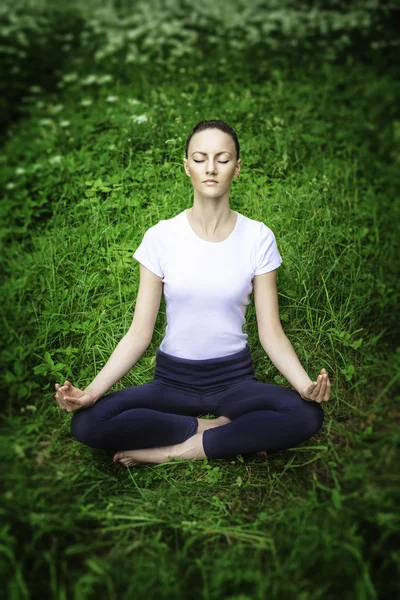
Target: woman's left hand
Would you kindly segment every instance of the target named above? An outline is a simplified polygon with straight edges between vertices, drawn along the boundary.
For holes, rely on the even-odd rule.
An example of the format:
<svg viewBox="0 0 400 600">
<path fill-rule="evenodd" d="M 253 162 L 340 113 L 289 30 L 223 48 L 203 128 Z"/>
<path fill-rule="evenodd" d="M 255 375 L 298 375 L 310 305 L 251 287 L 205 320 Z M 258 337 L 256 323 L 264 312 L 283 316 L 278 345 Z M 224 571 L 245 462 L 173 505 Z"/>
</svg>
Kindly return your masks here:
<svg viewBox="0 0 400 600">
<path fill-rule="evenodd" d="M 301 396 L 304 400 L 315 401 L 319 403 L 329 400 L 331 386 L 327 372 L 323 367 L 316 382 L 313 382 L 309 385 L 303 390 L 299 392 Z"/>
</svg>

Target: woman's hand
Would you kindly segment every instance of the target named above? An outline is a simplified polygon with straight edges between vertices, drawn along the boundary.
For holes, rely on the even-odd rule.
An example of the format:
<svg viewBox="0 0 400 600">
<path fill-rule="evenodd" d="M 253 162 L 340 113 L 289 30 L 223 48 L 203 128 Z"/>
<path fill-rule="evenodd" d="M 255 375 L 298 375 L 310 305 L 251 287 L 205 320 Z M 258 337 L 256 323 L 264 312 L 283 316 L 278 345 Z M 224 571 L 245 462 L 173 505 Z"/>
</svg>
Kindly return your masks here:
<svg viewBox="0 0 400 600">
<path fill-rule="evenodd" d="M 89 394 L 73 386 L 69 381 L 65 381 L 63 386 L 57 383 L 55 385 L 56 391 L 55 397 L 60 408 L 68 412 L 93 405 L 96 400 Z"/>
<path fill-rule="evenodd" d="M 302 398 L 305 400 L 315 401 L 319 403 L 329 400 L 331 386 L 327 372 L 323 367 L 318 377 L 317 381 L 312 383 L 303 390 L 299 392 Z"/>
</svg>

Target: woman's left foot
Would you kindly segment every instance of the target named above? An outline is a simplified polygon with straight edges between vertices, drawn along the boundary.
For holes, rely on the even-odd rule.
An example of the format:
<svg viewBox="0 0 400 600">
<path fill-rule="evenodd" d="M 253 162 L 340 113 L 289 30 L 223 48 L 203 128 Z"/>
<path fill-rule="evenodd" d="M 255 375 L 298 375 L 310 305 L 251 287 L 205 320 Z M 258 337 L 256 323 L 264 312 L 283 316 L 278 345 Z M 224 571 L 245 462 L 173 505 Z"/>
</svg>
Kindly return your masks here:
<svg viewBox="0 0 400 600">
<path fill-rule="evenodd" d="M 170 458 L 175 458 L 176 450 L 176 446 L 162 447 L 117 452 L 113 458 L 114 462 L 118 462 L 126 466 L 133 466 L 142 463 L 155 463 L 168 462 Z M 199 419 L 201 425 L 198 429 L 197 434 L 201 433 L 207 429 L 217 427 L 231 422 L 231 419 L 225 416 L 221 416 L 215 419 Z M 178 452 L 178 456 L 181 456 L 180 452 Z M 180 444 L 178 450 L 181 450 Z M 186 446 L 188 441 L 186 440 Z"/>
<path fill-rule="evenodd" d="M 203 419 L 199 418 L 198 421 L 199 421 L 199 425 L 197 430 L 197 434 L 208 429 L 214 428 L 227 424 L 231 422 L 230 418 L 226 416 L 220 416 L 220 417 L 212 419 Z"/>
<path fill-rule="evenodd" d="M 179 457 L 189 460 L 201 459 L 206 457 L 203 445 L 203 432 L 195 434 L 180 444 L 162 447 L 117 452 L 114 456 L 114 461 L 119 462 L 128 467 L 141 462 L 150 463 L 164 463 Z"/>
<path fill-rule="evenodd" d="M 113 458 L 114 462 L 118 462 L 127 467 L 135 465 L 139 463 L 163 463 L 169 461 L 168 451 L 168 447 L 157 447 L 155 448 L 141 449 L 117 452 Z"/>
</svg>

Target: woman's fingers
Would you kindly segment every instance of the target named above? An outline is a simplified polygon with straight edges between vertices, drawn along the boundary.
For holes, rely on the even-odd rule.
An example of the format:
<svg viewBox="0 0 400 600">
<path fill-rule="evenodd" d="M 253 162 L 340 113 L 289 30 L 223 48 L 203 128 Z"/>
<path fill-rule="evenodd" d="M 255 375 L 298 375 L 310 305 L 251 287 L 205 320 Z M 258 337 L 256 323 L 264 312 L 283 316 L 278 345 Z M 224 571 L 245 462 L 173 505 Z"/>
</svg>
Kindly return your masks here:
<svg viewBox="0 0 400 600">
<path fill-rule="evenodd" d="M 56 398 L 57 402 L 60 408 L 64 410 L 67 410 L 67 412 L 70 412 L 79 408 L 80 408 L 80 404 L 79 400 L 71 397 L 65 396 L 61 396 L 57 391 Z"/>
<path fill-rule="evenodd" d="M 325 393 L 323 400 L 326 401 L 328 401 L 330 396 L 331 385 L 330 382 L 329 377 L 327 377 L 327 381 Z"/>
<path fill-rule="evenodd" d="M 322 402 L 324 398 L 326 390 L 326 383 L 327 377 L 323 376 L 321 379 L 321 385 L 319 394 L 317 400 L 318 402 Z"/>
<path fill-rule="evenodd" d="M 326 378 L 321 374 L 320 373 L 317 380 L 317 384 L 314 391 L 313 397 L 314 401 L 320 403 L 325 394 Z"/>
<path fill-rule="evenodd" d="M 75 399 L 65 396 L 71 384 L 66 381 L 63 386 L 57 383 L 55 384 L 56 392 L 55 397 L 58 404 L 60 408 L 69 412 L 69 408 L 72 406 L 70 401 Z"/>
<path fill-rule="evenodd" d="M 57 391 L 55 396 L 57 400 L 57 401 L 62 408 L 64 405 L 64 396 L 61 390 L 61 386 L 60 386 Z"/>
<path fill-rule="evenodd" d="M 325 369 L 321 369 L 321 371 L 317 378 L 317 380 L 310 385 L 306 393 L 307 395 L 307 399 L 320 403 L 329 399 L 330 393 L 330 389 L 331 385 L 329 379 L 327 371 Z"/>
<path fill-rule="evenodd" d="M 61 409 L 65 409 L 64 402 L 62 395 L 58 392 L 56 392 L 55 397 L 58 404 Z"/>
<path fill-rule="evenodd" d="M 330 394 L 331 384 L 328 376 L 326 372 L 321 378 L 321 384 L 318 396 L 315 400 L 320 403 L 320 402 L 327 401 L 329 400 Z"/>
<path fill-rule="evenodd" d="M 321 385 L 321 381 L 317 379 L 317 384 L 315 387 L 314 391 L 312 395 L 312 399 L 317 402 L 318 400 Z"/>
<path fill-rule="evenodd" d="M 71 392 L 71 390 L 69 386 L 64 386 L 60 386 L 60 387 L 58 391 L 62 394 L 63 398 L 67 397 L 66 396 L 66 394 L 70 394 Z"/>
<path fill-rule="evenodd" d="M 80 403 L 75 399 L 66 397 L 68 398 L 65 398 L 66 402 L 66 408 L 67 412 L 71 412 L 79 408 L 80 407 Z"/>
<path fill-rule="evenodd" d="M 81 403 L 79 399 L 72 397 L 67 396 L 63 398 L 67 404 L 74 406 L 80 406 Z"/>
<path fill-rule="evenodd" d="M 316 386 L 316 382 L 312 382 L 308 388 L 307 391 L 307 398 L 311 398 L 312 397 Z"/>
<path fill-rule="evenodd" d="M 313 391 L 311 395 L 312 400 L 316 400 L 318 396 L 321 384 L 321 379 L 322 378 L 318 377 Z"/>
</svg>

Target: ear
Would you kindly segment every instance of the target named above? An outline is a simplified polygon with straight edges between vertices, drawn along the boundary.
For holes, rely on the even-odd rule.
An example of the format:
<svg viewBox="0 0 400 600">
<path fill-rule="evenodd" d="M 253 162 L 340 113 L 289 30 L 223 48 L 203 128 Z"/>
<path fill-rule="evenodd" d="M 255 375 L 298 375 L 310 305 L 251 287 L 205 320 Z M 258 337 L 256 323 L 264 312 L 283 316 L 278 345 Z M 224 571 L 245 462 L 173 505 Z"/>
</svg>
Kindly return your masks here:
<svg viewBox="0 0 400 600">
<path fill-rule="evenodd" d="M 235 178 L 240 172 L 241 166 L 241 160 L 240 158 L 237 162 L 237 164 L 235 168 L 234 175 Z"/>
<path fill-rule="evenodd" d="M 184 168 L 187 175 L 190 176 L 188 166 L 188 162 L 186 158 L 183 159 L 184 163 Z"/>
</svg>

